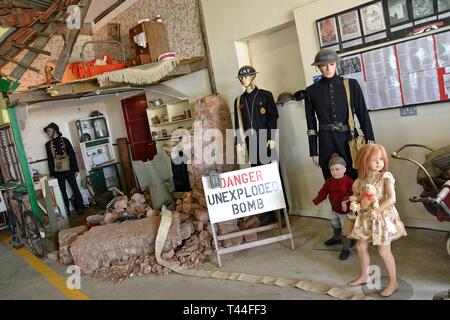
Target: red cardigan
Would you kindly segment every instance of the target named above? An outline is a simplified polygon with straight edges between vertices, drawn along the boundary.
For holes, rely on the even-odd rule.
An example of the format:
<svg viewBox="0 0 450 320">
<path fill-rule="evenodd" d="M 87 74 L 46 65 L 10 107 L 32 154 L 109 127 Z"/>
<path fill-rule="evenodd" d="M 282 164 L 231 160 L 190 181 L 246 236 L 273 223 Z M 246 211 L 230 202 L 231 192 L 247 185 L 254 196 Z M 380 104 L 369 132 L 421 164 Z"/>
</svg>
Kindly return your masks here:
<svg viewBox="0 0 450 320">
<path fill-rule="evenodd" d="M 341 203 L 349 198 L 353 193 L 352 189 L 353 181 L 349 176 L 345 175 L 340 179 L 336 179 L 332 177 L 328 178 L 322 188 L 319 192 L 317 196 L 313 201 L 315 205 L 317 205 L 327 198 L 328 194 L 333 211 L 342 214 L 346 214 L 346 212 L 343 212 Z"/>
</svg>

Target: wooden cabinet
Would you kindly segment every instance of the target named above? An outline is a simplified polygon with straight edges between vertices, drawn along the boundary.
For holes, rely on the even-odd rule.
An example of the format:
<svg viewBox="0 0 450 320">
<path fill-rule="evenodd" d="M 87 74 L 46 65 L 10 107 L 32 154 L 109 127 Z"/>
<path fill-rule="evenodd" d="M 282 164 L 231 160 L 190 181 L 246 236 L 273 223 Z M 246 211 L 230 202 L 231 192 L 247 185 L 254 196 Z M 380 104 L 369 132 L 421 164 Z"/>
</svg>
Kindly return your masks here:
<svg viewBox="0 0 450 320">
<path fill-rule="evenodd" d="M 131 48 L 135 55 L 135 58 L 131 61 L 133 66 L 157 62 L 160 55 L 170 51 L 168 44 L 165 27 L 163 23 L 153 22 L 144 22 L 132 28 L 129 32 L 130 36 Z M 135 37 L 139 37 L 142 33 L 145 44 L 145 48 L 135 42 Z"/>
</svg>

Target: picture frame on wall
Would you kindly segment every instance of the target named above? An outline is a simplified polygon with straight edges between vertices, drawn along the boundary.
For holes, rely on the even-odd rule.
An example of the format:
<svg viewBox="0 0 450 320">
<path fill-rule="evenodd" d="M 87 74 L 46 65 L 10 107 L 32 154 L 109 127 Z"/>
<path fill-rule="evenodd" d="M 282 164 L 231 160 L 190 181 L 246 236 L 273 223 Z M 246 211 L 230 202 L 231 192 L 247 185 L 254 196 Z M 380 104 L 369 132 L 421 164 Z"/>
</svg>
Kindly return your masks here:
<svg viewBox="0 0 450 320">
<path fill-rule="evenodd" d="M 354 10 L 338 15 L 339 26 L 340 36 L 342 42 L 359 38 L 362 36 L 360 22 L 358 10 Z"/>
<path fill-rule="evenodd" d="M 337 27 L 336 18 L 334 17 L 329 17 L 324 19 L 317 21 L 317 27 L 319 38 L 321 48 L 332 46 L 338 44 L 339 42 Z"/>
<path fill-rule="evenodd" d="M 437 4 L 438 8 L 438 12 L 439 14 L 438 19 L 444 19 L 448 22 L 450 22 L 450 0 L 437 0 L 438 2 Z"/>
<path fill-rule="evenodd" d="M 413 16 L 415 21 L 419 20 L 419 21 L 425 18 L 430 17 L 436 14 L 434 4 L 434 0 L 412 0 L 412 6 Z"/>
<path fill-rule="evenodd" d="M 447 12 L 450 11 L 450 0 L 438 0 L 438 12 L 441 13 Z"/>
<path fill-rule="evenodd" d="M 400 38 L 407 35 L 411 32 L 414 27 L 414 20 L 412 14 L 411 0 L 386 0 L 386 21 L 389 26 L 390 39 L 395 39 Z"/>
<path fill-rule="evenodd" d="M 407 23 L 411 21 L 411 19 L 408 8 L 408 4 L 407 0 L 388 0 L 387 3 L 389 18 L 389 22 L 391 26 L 395 26 L 400 25 Z"/>
<path fill-rule="evenodd" d="M 111 40 L 120 42 L 121 40 L 120 24 L 114 23 L 108 23 L 107 26 L 108 40 Z"/>
<path fill-rule="evenodd" d="M 364 35 L 369 35 L 381 32 L 386 30 L 386 24 L 384 14 L 382 1 L 376 2 L 361 8 L 360 11 L 362 21 L 363 31 Z"/>
</svg>

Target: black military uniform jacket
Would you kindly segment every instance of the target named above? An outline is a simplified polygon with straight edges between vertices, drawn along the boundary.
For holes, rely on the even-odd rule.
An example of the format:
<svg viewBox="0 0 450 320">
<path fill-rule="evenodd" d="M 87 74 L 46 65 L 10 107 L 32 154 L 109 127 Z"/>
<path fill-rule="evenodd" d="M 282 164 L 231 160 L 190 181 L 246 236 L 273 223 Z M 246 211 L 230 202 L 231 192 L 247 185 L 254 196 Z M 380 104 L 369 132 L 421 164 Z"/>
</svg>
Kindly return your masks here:
<svg viewBox="0 0 450 320">
<path fill-rule="evenodd" d="M 69 158 L 70 166 L 70 172 L 74 173 L 79 172 L 79 168 L 77 162 L 76 156 L 72 145 L 69 140 L 63 137 L 59 137 L 50 140 L 46 142 L 45 146 L 47 154 L 50 176 L 54 177 L 59 174 L 57 172 L 55 176 L 54 165 L 55 167 L 53 155 L 51 148 L 52 144 L 51 143 L 53 140 L 53 145 L 55 149 L 55 155 L 64 155 L 64 150 Z"/>
<path fill-rule="evenodd" d="M 277 120 L 279 116 L 277 107 L 271 92 L 256 87 L 250 94 L 245 91 L 241 96 L 240 101 L 240 106 L 244 130 L 245 131 L 252 128 L 256 130 L 263 129 L 267 129 L 267 139 L 271 140 L 271 129 L 277 129 Z M 239 125 L 237 109 L 237 102 L 238 98 L 236 98 L 234 104 L 235 129 L 240 129 Z M 240 143 L 240 137 L 238 134 L 238 143 Z"/>
<path fill-rule="evenodd" d="M 336 75 L 329 79 L 324 77 L 317 83 L 310 86 L 306 89 L 305 109 L 307 122 L 310 156 L 315 156 L 319 155 L 319 162 L 325 177 L 329 177 L 328 162 L 333 153 L 338 153 L 348 163 L 348 170 L 351 166 L 351 158 L 347 143 L 351 138 L 351 133 L 348 131 L 344 132 L 324 131 L 319 130 L 318 124 L 328 125 L 341 123 L 348 126 L 348 104 L 342 77 Z M 358 119 L 360 124 L 360 128 L 365 136 L 366 140 L 375 140 L 369 114 L 366 107 L 363 94 L 358 82 L 354 79 L 350 79 L 350 90 L 352 109 Z M 319 146 L 317 143 L 319 138 Z"/>
</svg>

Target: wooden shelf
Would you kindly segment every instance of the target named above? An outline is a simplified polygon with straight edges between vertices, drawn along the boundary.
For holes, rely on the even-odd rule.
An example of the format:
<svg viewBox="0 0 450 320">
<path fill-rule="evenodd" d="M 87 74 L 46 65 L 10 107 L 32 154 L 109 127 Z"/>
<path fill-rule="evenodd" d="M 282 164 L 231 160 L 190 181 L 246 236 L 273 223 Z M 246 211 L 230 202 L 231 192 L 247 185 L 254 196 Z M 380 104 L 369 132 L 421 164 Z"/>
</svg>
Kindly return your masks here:
<svg viewBox="0 0 450 320">
<path fill-rule="evenodd" d="M 192 118 L 189 118 L 185 119 L 176 121 L 166 122 L 154 125 L 151 126 L 154 127 L 160 127 L 164 126 L 171 125 L 175 124 L 180 123 L 191 121 L 193 120 Z"/>
<path fill-rule="evenodd" d="M 178 139 L 182 138 L 182 136 L 174 137 L 170 136 L 165 138 L 158 138 L 153 140 L 156 141 L 156 142 L 169 140 L 173 138 Z"/>
<path fill-rule="evenodd" d="M 101 85 L 97 80 L 97 78 L 93 78 L 76 80 L 68 83 L 46 84 L 37 87 L 31 90 L 21 91 L 16 91 L 9 96 L 11 101 L 17 100 L 21 103 L 27 103 L 31 104 L 46 101 L 52 101 L 79 98 L 84 96 L 88 93 L 104 90 L 115 90 L 136 89 L 133 87 L 141 87 L 144 85 L 138 85 L 127 83 L 106 83 Z M 195 57 L 188 59 L 182 60 L 175 68 L 172 72 L 162 79 L 153 83 L 156 84 L 202 70 L 207 68 L 207 62 L 205 57 Z M 147 84 L 145 86 L 151 87 L 152 84 Z"/>
<path fill-rule="evenodd" d="M 153 107 L 148 107 L 149 110 L 154 110 L 164 108 L 168 107 L 167 106 L 167 104 L 164 104 L 164 105 Z"/>
</svg>

